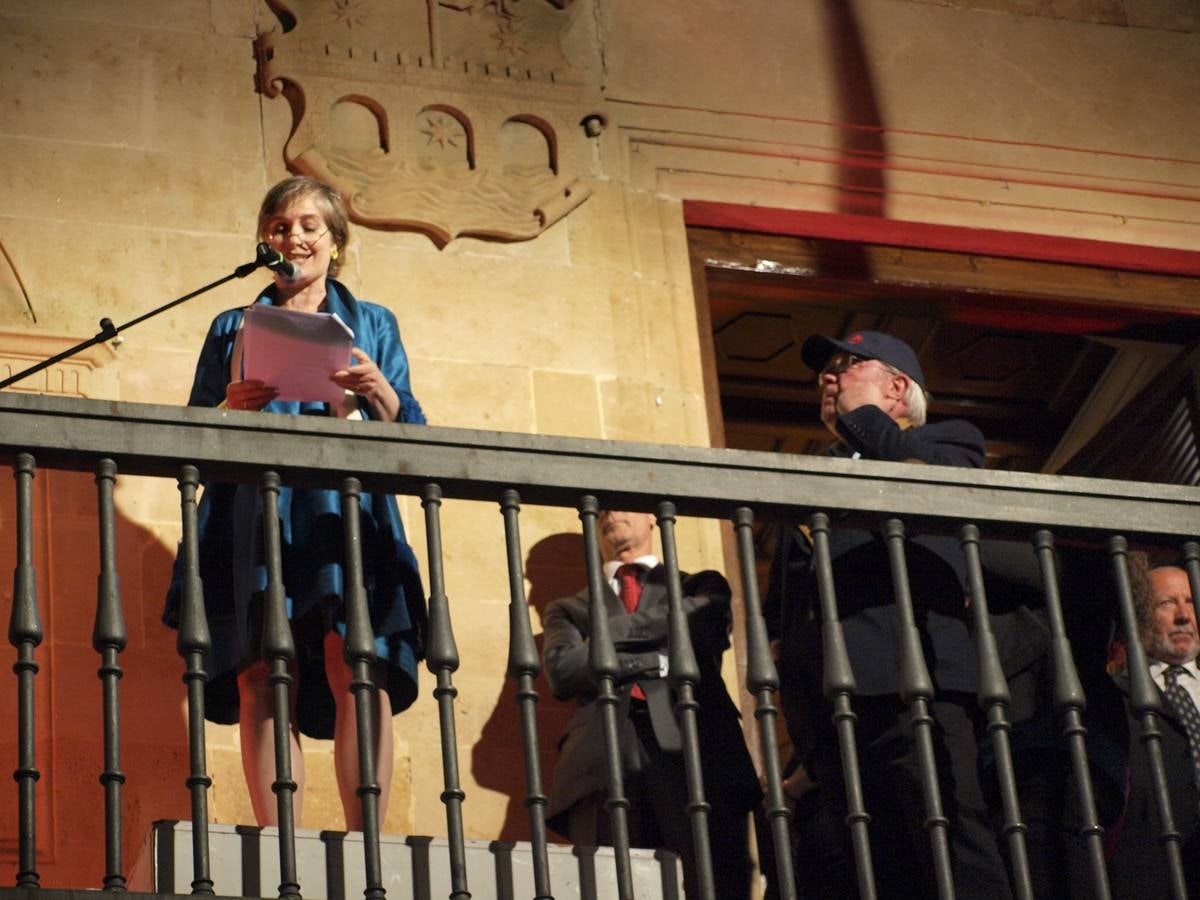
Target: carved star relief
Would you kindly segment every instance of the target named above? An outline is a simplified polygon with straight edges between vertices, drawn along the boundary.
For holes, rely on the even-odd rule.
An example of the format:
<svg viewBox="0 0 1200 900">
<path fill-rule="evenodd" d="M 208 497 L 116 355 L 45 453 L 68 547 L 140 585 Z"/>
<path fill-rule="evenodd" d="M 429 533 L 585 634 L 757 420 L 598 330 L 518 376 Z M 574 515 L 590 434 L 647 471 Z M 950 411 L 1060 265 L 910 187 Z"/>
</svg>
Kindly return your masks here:
<svg viewBox="0 0 1200 900">
<path fill-rule="evenodd" d="M 367 19 L 368 4 L 367 0 L 332 0 L 334 25 L 345 23 L 348 29 L 353 29 L 356 25 L 360 27 L 365 26 Z"/>
<path fill-rule="evenodd" d="M 426 119 L 427 128 L 421 129 L 421 133 L 427 136 L 427 145 L 437 144 L 443 151 L 447 146 L 457 149 L 460 145 L 455 141 L 465 136 L 456 120 L 448 120 L 442 116 L 431 116 Z"/>
<path fill-rule="evenodd" d="M 507 52 L 514 57 L 520 54 L 527 54 L 528 51 L 520 36 L 521 27 L 511 20 L 501 20 L 492 36 L 497 42 L 497 51 L 502 52 Z"/>
</svg>

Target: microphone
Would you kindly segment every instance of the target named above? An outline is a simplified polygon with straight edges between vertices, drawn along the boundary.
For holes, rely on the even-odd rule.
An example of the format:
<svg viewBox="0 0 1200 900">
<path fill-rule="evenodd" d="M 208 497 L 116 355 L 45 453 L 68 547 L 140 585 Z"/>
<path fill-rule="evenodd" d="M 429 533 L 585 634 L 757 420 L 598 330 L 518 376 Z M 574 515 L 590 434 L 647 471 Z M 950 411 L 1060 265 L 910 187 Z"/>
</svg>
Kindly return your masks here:
<svg viewBox="0 0 1200 900">
<path fill-rule="evenodd" d="M 256 263 L 282 275 L 287 281 L 296 281 L 300 276 L 299 267 L 293 262 L 284 257 L 282 253 L 272 249 L 267 242 L 260 242 L 256 249 Z"/>
</svg>

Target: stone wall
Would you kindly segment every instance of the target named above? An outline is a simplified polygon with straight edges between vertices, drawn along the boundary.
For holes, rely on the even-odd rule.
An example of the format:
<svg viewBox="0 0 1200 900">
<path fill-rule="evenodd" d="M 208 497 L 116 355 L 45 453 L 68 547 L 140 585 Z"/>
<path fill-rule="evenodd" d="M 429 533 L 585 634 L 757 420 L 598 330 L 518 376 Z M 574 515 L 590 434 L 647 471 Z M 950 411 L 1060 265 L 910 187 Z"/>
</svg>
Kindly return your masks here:
<svg viewBox="0 0 1200 900">
<path fill-rule="evenodd" d="M 120 323 L 222 275 L 252 256 L 257 201 L 289 169 L 320 173 L 353 192 L 357 226 L 342 277 L 353 291 L 396 311 L 411 359 L 414 390 L 435 425 L 703 445 L 709 434 L 682 200 L 709 200 L 1190 249 L 1200 246 L 1200 102 L 1194 87 L 1200 56 L 1196 0 L 941 2 L 913 0 L 403 0 L 121 0 L 0 1 L 0 376 L 95 333 L 101 315 Z M 42 758 L 44 882 L 77 887 L 99 883 L 103 851 L 66 846 L 59 830 L 67 814 L 99 833 L 98 701 L 71 680 L 95 678 L 90 642 L 91 568 L 61 565 L 68 547 L 89 545 L 90 479 L 49 475 L 38 486 L 67 496 L 40 504 L 41 595 L 52 633 L 43 657 L 41 739 L 55 742 Z M 448 588 L 463 665 L 455 679 L 469 838 L 524 837 L 519 741 L 511 690 L 504 682 L 507 587 L 498 507 L 449 501 L 443 510 Z M 128 478 L 120 483 L 122 588 L 130 621 L 125 754 L 131 847 L 154 818 L 186 817 L 181 669 L 158 613 L 179 526 L 173 485 Z M 172 405 L 185 402 L 201 337 L 216 312 L 248 301 L 266 278 L 230 283 L 21 388 Z M 444 834 L 436 713 L 427 676 L 418 705 L 395 720 L 398 768 L 387 830 Z M 523 519 L 531 601 L 536 609 L 582 582 L 577 520 L 570 511 L 526 509 Z M 250 822 L 234 729 L 209 729 L 213 816 L 223 822 Z M 329 745 L 309 744 L 306 827 L 340 827 Z M 679 555 L 687 568 L 723 565 L 720 529 L 685 523 Z M 546 772 L 566 708 L 543 701 Z M 410 497 L 402 505 L 419 559 L 424 557 L 420 505 Z M 16 847 L 0 841 L 0 881 L 12 877 Z M 0 735 L 0 769 L 15 767 L 14 737 Z M 13 802 L 0 804 L 3 834 L 14 834 Z M 0 568 L 10 567 L 11 541 L 0 547 Z M 5 493 L 0 534 L 12 512 Z"/>
</svg>

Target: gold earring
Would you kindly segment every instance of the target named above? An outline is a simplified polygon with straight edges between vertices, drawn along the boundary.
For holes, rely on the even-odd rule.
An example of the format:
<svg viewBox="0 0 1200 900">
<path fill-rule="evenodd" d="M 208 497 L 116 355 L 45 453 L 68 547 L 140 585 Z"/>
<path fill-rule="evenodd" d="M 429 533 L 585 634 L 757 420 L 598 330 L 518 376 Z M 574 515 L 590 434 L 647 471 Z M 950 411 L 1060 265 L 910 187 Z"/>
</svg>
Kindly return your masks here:
<svg viewBox="0 0 1200 900">
<path fill-rule="evenodd" d="M 337 259 L 339 254 L 336 246 L 331 249 L 330 254 L 330 259 Z"/>
</svg>

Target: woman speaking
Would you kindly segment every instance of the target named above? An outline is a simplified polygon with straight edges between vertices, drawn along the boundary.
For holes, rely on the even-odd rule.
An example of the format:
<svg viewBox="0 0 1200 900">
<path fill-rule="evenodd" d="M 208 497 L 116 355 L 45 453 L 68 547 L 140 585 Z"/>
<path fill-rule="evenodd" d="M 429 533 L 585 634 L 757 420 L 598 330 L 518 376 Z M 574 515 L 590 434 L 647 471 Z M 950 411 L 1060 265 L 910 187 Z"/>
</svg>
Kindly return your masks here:
<svg viewBox="0 0 1200 900">
<path fill-rule="evenodd" d="M 345 391 L 342 404 L 280 400 L 275 385 L 241 378 L 243 309 L 224 311 L 213 321 L 200 354 L 188 405 L 304 415 L 326 415 L 424 424 L 425 418 L 410 389 L 408 363 L 393 313 L 380 306 L 357 299 L 335 278 L 349 237 L 348 217 L 342 200 L 330 186 L 309 177 L 292 177 L 272 187 L 263 200 L 258 219 L 258 236 L 291 263 L 254 302 L 304 312 L 334 312 L 355 334 L 351 361 L 328 377 Z M 273 714 L 268 666 L 260 657 L 267 575 L 262 552 L 261 502 L 255 485 L 207 484 L 199 505 L 200 574 L 212 640 L 205 716 L 216 723 L 239 723 L 243 767 L 258 824 L 275 824 Z M 296 823 L 301 822 L 304 769 L 298 733 L 334 740 L 336 776 L 348 830 L 362 829 L 354 705 L 342 651 L 345 622 L 343 599 L 343 533 L 338 492 L 282 487 L 279 496 L 283 583 L 297 652 L 293 683 L 292 752 Z M 363 574 L 377 657 L 375 727 L 380 822 L 384 821 L 393 765 L 391 716 L 414 702 L 426 612 L 418 568 L 392 496 L 364 494 L 361 500 Z M 183 573 L 178 558 L 163 620 L 178 628 Z"/>
</svg>

